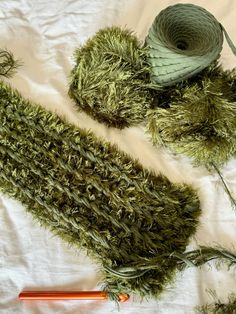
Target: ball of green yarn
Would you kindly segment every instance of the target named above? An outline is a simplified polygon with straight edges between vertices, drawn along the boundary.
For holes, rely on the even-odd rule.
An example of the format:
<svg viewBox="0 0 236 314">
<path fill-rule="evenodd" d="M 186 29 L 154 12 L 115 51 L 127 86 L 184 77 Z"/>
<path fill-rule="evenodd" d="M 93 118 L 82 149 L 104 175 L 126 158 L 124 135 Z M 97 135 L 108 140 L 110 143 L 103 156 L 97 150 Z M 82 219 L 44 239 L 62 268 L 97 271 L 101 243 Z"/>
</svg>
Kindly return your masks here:
<svg viewBox="0 0 236 314">
<path fill-rule="evenodd" d="M 198 73 L 219 57 L 223 43 L 223 31 L 225 32 L 222 26 L 210 12 L 199 6 L 191 4 L 178 4 L 168 7 L 161 11 L 155 19 L 150 29 L 146 39 L 146 43 L 148 50 L 148 55 L 147 59 L 151 69 L 153 82 L 154 82 L 162 87 L 169 86 L 186 79 Z M 231 46 L 230 39 L 227 40 Z"/>
<path fill-rule="evenodd" d="M 235 156 L 236 150 L 236 74 L 235 70 L 225 71 L 220 67 L 214 64 L 209 67 L 197 76 L 185 82 L 163 92 L 159 99 L 155 109 L 149 111 L 147 117 L 147 131 L 151 136 L 154 143 L 163 144 L 178 153 L 182 153 L 192 158 L 196 164 L 201 165 L 209 166 L 213 163 L 219 166 L 227 162 L 230 158 Z"/>
<path fill-rule="evenodd" d="M 75 54 L 76 60 L 76 64 L 71 74 L 71 82 L 69 91 L 69 95 L 74 99 L 78 107 L 100 122 L 107 124 L 105 125 L 121 128 L 143 121 L 146 112 L 150 105 L 152 97 L 150 92 L 147 87 L 149 80 L 149 69 L 145 63 L 144 52 L 136 37 L 126 30 L 123 30 L 117 27 L 113 27 L 100 30 L 93 38 L 87 41 L 85 45 L 76 50 Z"/>
</svg>

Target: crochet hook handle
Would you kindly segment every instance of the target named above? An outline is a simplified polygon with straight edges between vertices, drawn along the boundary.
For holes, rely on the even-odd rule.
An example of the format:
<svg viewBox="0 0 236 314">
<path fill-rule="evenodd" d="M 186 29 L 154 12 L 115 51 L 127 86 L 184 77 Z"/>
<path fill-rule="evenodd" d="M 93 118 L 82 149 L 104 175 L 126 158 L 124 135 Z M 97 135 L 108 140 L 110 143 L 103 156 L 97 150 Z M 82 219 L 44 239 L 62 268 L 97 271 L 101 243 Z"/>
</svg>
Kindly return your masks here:
<svg viewBox="0 0 236 314">
<path fill-rule="evenodd" d="M 24 291 L 19 294 L 19 299 L 22 300 L 107 300 L 108 298 L 108 293 L 104 291 Z M 119 302 L 124 302 L 128 300 L 129 296 L 126 294 L 119 294 L 117 298 Z"/>
</svg>

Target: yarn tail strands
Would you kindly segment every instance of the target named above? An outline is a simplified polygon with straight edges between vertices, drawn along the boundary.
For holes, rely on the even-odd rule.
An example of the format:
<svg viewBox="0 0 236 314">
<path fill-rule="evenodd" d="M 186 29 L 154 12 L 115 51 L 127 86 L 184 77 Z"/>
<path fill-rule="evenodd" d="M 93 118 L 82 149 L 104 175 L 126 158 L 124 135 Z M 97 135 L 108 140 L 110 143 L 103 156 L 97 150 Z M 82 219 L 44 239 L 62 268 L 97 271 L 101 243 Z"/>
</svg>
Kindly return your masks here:
<svg viewBox="0 0 236 314">
<path fill-rule="evenodd" d="M 201 246 L 200 248 L 192 251 L 188 251 L 183 253 L 174 252 L 164 258 L 171 259 L 176 261 L 179 270 L 183 270 L 187 267 L 199 267 L 208 262 L 215 260 L 219 263 L 226 262 L 228 263 L 229 267 L 236 266 L 236 255 L 233 253 L 223 248 Z M 127 265 L 114 269 L 107 267 L 107 271 L 108 271 L 118 277 L 123 278 L 137 278 L 141 277 L 150 271 L 160 267 L 161 260 L 159 256 L 158 256 L 147 262 L 137 265 Z"/>
<path fill-rule="evenodd" d="M 236 312 L 236 294 L 234 293 L 230 293 L 227 300 L 223 301 L 218 298 L 215 291 L 210 291 L 211 296 L 213 297 L 213 303 L 208 304 L 201 306 L 197 306 L 195 309 L 196 313 L 203 314 L 235 314 Z"/>
<path fill-rule="evenodd" d="M 168 7 L 160 12 L 153 22 L 146 39 L 147 53 L 147 60 L 151 67 L 152 81 L 157 84 L 157 88 L 161 88 L 173 85 L 189 78 L 198 73 L 219 58 L 223 45 L 223 33 L 234 55 L 236 55 L 236 48 L 230 38 L 223 26 L 219 23 L 213 15 L 203 8 L 199 6 L 191 4 L 178 4 Z"/>
<path fill-rule="evenodd" d="M 0 76 L 6 77 L 8 78 L 12 76 L 15 72 L 16 69 L 20 66 L 20 62 L 14 59 L 13 54 L 10 52 L 6 50 L 0 49 Z"/>
<path fill-rule="evenodd" d="M 211 163 L 212 167 L 214 168 L 218 175 L 222 183 L 226 193 L 227 193 L 231 202 L 231 203 L 235 210 L 236 210 L 236 202 L 229 189 L 220 171 L 214 163 Z"/>
<path fill-rule="evenodd" d="M 98 262 L 103 273 L 106 289 L 112 297 L 121 293 L 137 293 L 144 296 L 157 296 L 173 277 L 177 265 L 175 261 L 167 260 L 162 264 L 158 270 L 152 271 L 140 279 L 120 279 L 106 271 L 105 266 L 114 268 L 124 264 L 137 263 L 142 260 L 147 261 L 157 255 L 167 255 L 174 251 L 181 253 L 185 250 L 189 237 L 195 232 L 198 218 L 200 212 L 199 201 L 195 192 L 189 186 L 172 184 L 163 176 L 155 176 L 144 170 L 137 162 L 133 161 L 125 154 L 118 151 L 116 147 L 100 141 L 89 132 L 70 126 L 56 116 L 29 102 L 24 99 L 7 85 L 1 82 L 0 87 L 0 190 L 22 202 L 35 219 L 74 246 L 87 249 L 88 254 Z"/>
</svg>

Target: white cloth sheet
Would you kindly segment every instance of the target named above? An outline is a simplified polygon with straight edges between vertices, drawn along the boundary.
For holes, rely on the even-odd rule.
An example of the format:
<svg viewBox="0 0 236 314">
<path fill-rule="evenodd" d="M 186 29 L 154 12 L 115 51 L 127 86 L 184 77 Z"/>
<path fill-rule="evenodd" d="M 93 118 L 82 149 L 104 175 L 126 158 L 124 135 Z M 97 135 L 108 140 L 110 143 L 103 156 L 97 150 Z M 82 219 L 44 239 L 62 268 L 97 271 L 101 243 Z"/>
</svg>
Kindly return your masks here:
<svg viewBox="0 0 236 314">
<path fill-rule="evenodd" d="M 194 168 L 189 159 L 171 154 L 166 150 L 152 146 L 143 130 L 142 126 L 134 127 L 123 130 L 109 129 L 85 115 L 77 112 L 73 103 L 67 95 L 69 74 L 74 64 L 73 55 L 74 49 L 82 44 L 98 30 L 106 26 L 117 25 L 133 30 L 140 39 L 144 39 L 154 18 L 161 9 L 178 2 L 185 3 L 189 1 L 145 0 L 1 0 L 0 8 L 1 47 L 11 50 L 23 63 L 10 83 L 26 97 L 65 117 L 74 124 L 94 131 L 97 135 L 117 144 L 120 149 L 125 151 L 138 160 L 146 167 L 156 172 L 162 172 L 173 182 L 186 182 L 193 185 L 198 191 L 201 203 L 202 213 L 197 233 L 191 241 L 191 248 L 198 244 L 209 245 L 219 244 L 227 248 L 232 248 L 236 238 L 236 216 L 217 176 L 209 174 L 204 167 Z M 221 299 L 225 300 L 228 293 L 236 290 L 236 279 L 233 270 L 228 271 L 225 267 L 218 271 L 214 267 L 204 266 L 200 269 L 189 269 L 177 275 L 175 283 L 162 294 L 159 300 L 141 300 L 136 297 L 121 305 L 119 310 L 114 302 L 90 301 L 35 301 L 21 302 L 17 297 L 20 291 L 29 289 L 42 290 L 99 290 L 99 267 L 88 258 L 85 253 L 77 251 L 38 225 L 19 203 L 1 194 L 0 201 L 0 314 L 30 314 L 35 313 L 50 314 L 54 313 L 105 314 L 135 314 L 139 313 L 146 314 L 189 314 L 194 313 L 194 306 L 212 300 L 206 290 L 213 289 Z M 236 1 L 232 0 L 217 1 L 209 0 L 192 1 L 192 3 L 202 6 L 214 14 L 227 30 L 232 39 L 236 44 Z M 221 171 L 236 198 L 236 160 L 231 160 Z M 226 43 L 221 58 L 226 69 L 234 67 L 236 60 Z"/>
</svg>

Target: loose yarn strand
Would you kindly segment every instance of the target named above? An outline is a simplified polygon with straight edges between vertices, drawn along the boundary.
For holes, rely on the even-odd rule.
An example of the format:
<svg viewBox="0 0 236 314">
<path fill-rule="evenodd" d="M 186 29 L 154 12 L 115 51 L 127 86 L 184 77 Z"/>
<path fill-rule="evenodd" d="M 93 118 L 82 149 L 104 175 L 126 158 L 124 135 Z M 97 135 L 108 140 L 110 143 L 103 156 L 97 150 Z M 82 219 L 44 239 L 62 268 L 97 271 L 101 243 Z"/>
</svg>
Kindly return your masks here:
<svg viewBox="0 0 236 314">
<path fill-rule="evenodd" d="M 14 57 L 12 53 L 6 50 L 2 49 L 0 49 L 0 76 L 2 76 L 8 78 L 15 74 L 16 69 L 22 64 L 17 60 L 15 60 Z"/>
<path fill-rule="evenodd" d="M 214 167 L 214 168 L 217 173 L 218 174 L 221 181 L 227 194 L 229 197 L 231 202 L 234 207 L 235 210 L 236 208 L 236 202 L 231 193 L 221 173 L 217 166 L 213 163 L 210 164 Z"/>
<path fill-rule="evenodd" d="M 236 56 L 236 47 L 229 36 L 227 32 L 223 26 L 224 25 L 220 24 L 225 37 L 228 44 L 232 51 L 235 56 Z"/>
<path fill-rule="evenodd" d="M 199 267 L 206 263 L 207 263 L 213 260 L 224 261 L 228 261 L 229 267 L 236 266 L 236 254 L 233 253 L 225 249 L 221 248 L 208 247 L 204 246 L 200 246 L 200 248 L 195 250 L 190 251 L 183 253 L 174 252 L 168 256 L 166 256 L 166 259 L 170 259 L 175 260 L 178 266 L 177 266 L 179 270 L 183 270 L 187 267 Z M 160 267 L 160 257 L 152 259 L 149 263 L 147 262 L 139 265 L 121 266 L 114 269 L 107 267 L 106 268 L 107 271 L 120 278 L 124 278 L 129 279 L 141 277 L 147 273 L 147 272 L 152 271 Z M 165 263 L 164 259 L 162 262 Z"/>
</svg>

